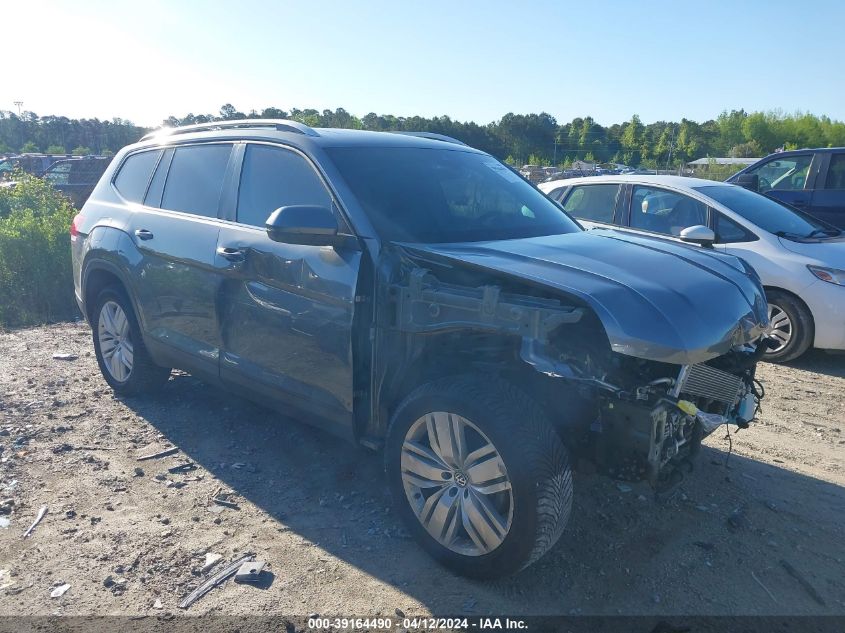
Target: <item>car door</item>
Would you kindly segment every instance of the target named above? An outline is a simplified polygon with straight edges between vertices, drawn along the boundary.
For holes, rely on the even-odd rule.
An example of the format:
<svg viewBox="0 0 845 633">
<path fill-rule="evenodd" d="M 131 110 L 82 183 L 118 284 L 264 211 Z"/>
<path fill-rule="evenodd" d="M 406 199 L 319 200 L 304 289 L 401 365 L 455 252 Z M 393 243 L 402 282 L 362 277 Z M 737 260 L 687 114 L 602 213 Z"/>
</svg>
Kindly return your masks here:
<svg viewBox="0 0 845 633">
<path fill-rule="evenodd" d="M 825 153 L 816 187 L 813 191 L 810 213 L 822 220 L 826 221 L 839 228 L 845 229 L 845 152 Z"/>
<path fill-rule="evenodd" d="M 808 210 L 812 200 L 812 191 L 820 165 L 820 159 L 812 152 L 791 154 L 781 157 L 776 155 L 772 158 L 753 167 L 744 173 L 758 176 L 758 191 L 771 197 L 801 209 Z"/>
<path fill-rule="evenodd" d="M 621 218 L 617 210 L 620 200 L 620 192 L 622 188 L 621 184 L 602 183 L 600 184 L 585 184 L 572 186 L 561 202 L 564 209 L 571 215 L 583 223 L 586 227 L 619 225 Z"/>
<path fill-rule="evenodd" d="M 220 229 L 215 266 L 221 281 L 220 304 L 222 346 L 220 373 L 224 383 L 244 387 L 307 412 L 347 431 L 351 430 L 353 397 L 352 330 L 356 288 L 361 257 L 361 250 L 272 242 L 264 229 L 267 217 L 278 207 L 305 204 L 334 208 L 341 227 L 346 226 L 328 188 L 310 160 L 298 151 L 277 145 L 248 143 L 243 154 L 235 215 Z"/>
<path fill-rule="evenodd" d="M 233 147 L 232 143 L 205 143 L 170 148 L 159 156 L 157 168 L 144 197 L 144 204 L 137 207 L 130 220 L 130 235 L 142 256 L 135 266 L 138 302 L 143 313 L 147 344 L 154 356 L 165 358 L 175 366 L 202 373 L 206 378 L 218 379 L 220 335 L 216 300 L 219 281 L 215 268 L 215 251 L 220 224 L 218 216 Z M 114 183 L 121 190 L 122 169 Z"/>
</svg>

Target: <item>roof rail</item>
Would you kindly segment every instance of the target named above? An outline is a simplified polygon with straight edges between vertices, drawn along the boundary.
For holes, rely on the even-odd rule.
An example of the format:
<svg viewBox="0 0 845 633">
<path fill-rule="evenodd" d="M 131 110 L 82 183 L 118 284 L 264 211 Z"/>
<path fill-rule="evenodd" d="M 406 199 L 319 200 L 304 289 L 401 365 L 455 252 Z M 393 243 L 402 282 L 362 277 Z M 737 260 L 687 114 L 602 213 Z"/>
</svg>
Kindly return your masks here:
<svg viewBox="0 0 845 633">
<path fill-rule="evenodd" d="M 435 140 L 456 144 L 464 146 L 468 146 L 467 144 L 459 140 L 449 136 L 436 133 L 428 132 L 400 131 L 394 131 L 393 133 Z"/>
<path fill-rule="evenodd" d="M 164 127 L 144 135 L 140 140 L 143 141 L 162 136 L 169 136 L 204 131 L 230 129 L 271 128 L 279 131 L 299 133 L 307 136 L 316 137 L 320 135 L 312 128 L 297 121 L 279 119 L 240 119 L 236 120 L 215 121 L 172 128 Z"/>
</svg>

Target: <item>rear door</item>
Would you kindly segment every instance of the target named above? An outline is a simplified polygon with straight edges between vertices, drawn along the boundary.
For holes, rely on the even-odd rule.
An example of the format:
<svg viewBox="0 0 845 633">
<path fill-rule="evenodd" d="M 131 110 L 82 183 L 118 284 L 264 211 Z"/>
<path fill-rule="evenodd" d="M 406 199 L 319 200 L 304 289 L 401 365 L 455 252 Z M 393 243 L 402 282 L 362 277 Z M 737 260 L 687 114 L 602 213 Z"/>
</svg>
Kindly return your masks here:
<svg viewBox="0 0 845 633">
<path fill-rule="evenodd" d="M 812 196 L 812 201 L 810 211 L 813 215 L 838 227 L 845 229 L 845 152 L 819 153 L 823 158 L 819 178 Z"/>
<path fill-rule="evenodd" d="M 135 266 L 138 299 L 144 315 L 148 346 L 156 357 L 167 357 L 174 366 L 187 368 L 217 379 L 220 345 L 220 332 L 216 304 L 219 281 L 214 268 L 217 237 L 220 227 L 218 214 L 229 171 L 233 145 L 228 142 L 179 146 L 159 153 L 157 168 L 144 197 L 144 204 L 137 207 L 131 218 L 130 235 L 143 257 Z M 122 168 L 115 181 L 115 186 L 121 191 Z"/>
<path fill-rule="evenodd" d="M 236 212 L 220 230 L 215 267 L 221 281 L 220 304 L 222 344 L 220 371 L 223 382 L 257 391 L 273 401 L 281 401 L 311 413 L 345 431 L 351 430 L 353 395 L 352 324 L 361 251 L 339 248 L 279 243 L 268 239 L 264 226 L 269 215 L 278 207 L 301 204 L 318 205 L 334 209 L 341 227 L 346 226 L 328 188 L 309 159 L 297 151 L 277 145 L 253 143 L 246 145 L 238 191 Z"/>
</svg>

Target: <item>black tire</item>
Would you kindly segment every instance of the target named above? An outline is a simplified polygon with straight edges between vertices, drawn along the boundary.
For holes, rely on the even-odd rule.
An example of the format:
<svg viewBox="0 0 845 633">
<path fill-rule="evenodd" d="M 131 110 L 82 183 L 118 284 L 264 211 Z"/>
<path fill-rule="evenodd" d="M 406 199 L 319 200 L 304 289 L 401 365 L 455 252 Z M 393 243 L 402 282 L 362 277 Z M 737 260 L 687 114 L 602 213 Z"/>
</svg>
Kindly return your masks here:
<svg viewBox="0 0 845 633">
<path fill-rule="evenodd" d="M 144 344 L 139 325 L 131 302 L 121 286 L 109 286 L 101 291 L 97 297 L 90 317 L 93 333 L 93 340 L 96 358 L 101 372 L 107 383 L 118 393 L 124 395 L 138 395 L 152 392 L 160 388 L 169 378 L 172 369 L 156 365 L 152 360 Z M 133 349 L 133 362 L 127 378 L 122 380 L 117 379 L 107 367 L 104 359 L 98 334 L 103 306 L 110 301 L 118 304 L 126 316 L 129 323 L 129 336 Z"/>
<path fill-rule="evenodd" d="M 764 357 L 767 361 L 780 363 L 793 360 L 804 354 L 811 345 L 814 339 L 814 323 L 810 312 L 802 302 L 790 294 L 775 290 L 767 291 L 767 300 L 770 306 L 783 311 L 790 320 L 792 329 L 791 337 L 786 345 L 781 349 L 767 351 Z"/>
<path fill-rule="evenodd" d="M 493 578 L 515 573 L 537 560 L 553 546 L 561 535 L 570 515 L 573 484 L 567 451 L 539 405 L 522 391 L 507 382 L 470 376 L 440 379 L 419 387 L 400 404 L 391 421 L 385 448 L 385 465 L 391 491 L 402 518 L 418 541 L 441 564 L 462 575 L 477 578 Z M 401 461 L 403 441 L 415 422 L 427 414 L 438 411 L 456 414 L 471 422 L 487 436 L 504 463 L 512 489 L 512 522 L 506 536 L 496 548 L 486 554 L 466 555 L 446 547 L 429 534 L 412 508 L 403 484 Z"/>
</svg>

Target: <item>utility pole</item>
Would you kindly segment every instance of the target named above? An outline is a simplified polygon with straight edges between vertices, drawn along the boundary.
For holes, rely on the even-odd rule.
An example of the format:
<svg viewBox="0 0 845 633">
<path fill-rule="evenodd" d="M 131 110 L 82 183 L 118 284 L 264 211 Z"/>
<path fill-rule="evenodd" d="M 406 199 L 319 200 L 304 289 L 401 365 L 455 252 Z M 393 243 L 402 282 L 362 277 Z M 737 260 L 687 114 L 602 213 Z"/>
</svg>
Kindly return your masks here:
<svg viewBox="0 0 845 633">
<path fill-rule="evenodd" d="M 23 101 L 14 101 L 14 103 L 17 107 L 18 109 L 18 113 L 20 119 L 21 116 L 21 108 L 23 104 Z"/>
<path fill-rule="evenodd" d="M 669 169 L 671 164 L 671 160 L 672 152 L 674 148 L 675 140 L 675 127 L 672 123 L 671 132 L 670 145 L 668 154 L 667 163 L 667 172 Z"/>
</svg>

